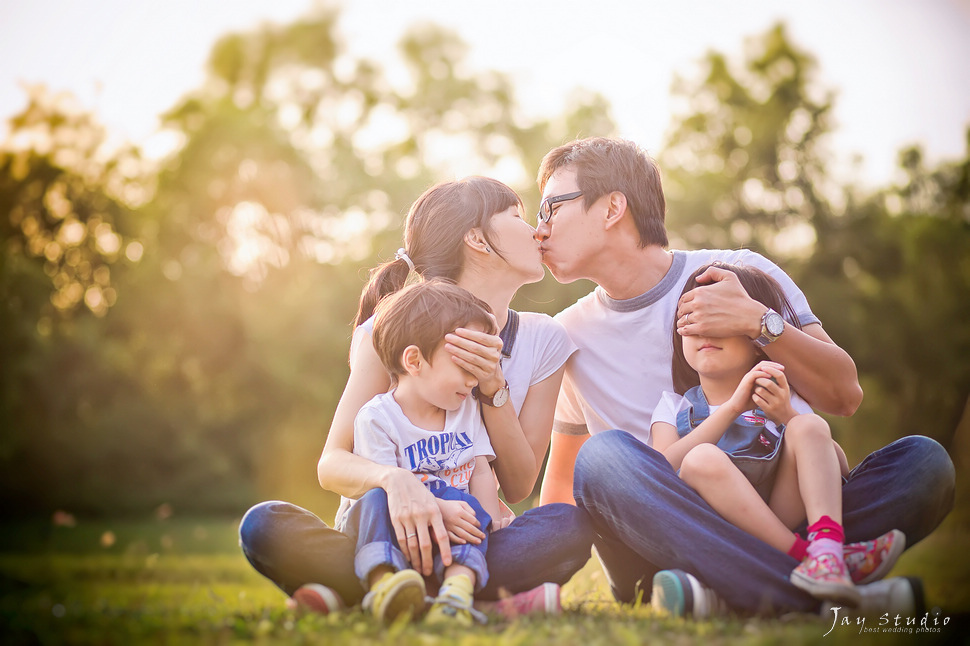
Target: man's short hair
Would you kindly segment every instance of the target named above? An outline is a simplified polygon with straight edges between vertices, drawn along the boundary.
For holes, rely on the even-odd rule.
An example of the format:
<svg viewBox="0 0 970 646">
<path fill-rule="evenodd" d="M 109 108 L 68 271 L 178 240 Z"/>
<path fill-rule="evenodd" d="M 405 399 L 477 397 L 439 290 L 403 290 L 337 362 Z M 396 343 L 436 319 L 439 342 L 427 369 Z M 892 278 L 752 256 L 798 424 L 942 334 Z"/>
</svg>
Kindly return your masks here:
<svg viewBox="0 0 970 646">
<path fill-rule="evenodd" d="M 460 327 L 478 324 L 487 332 L 493 334 L 497 332 L 487 304 L 456 284 L 442 279 L 434 279 L 409 285 L 381 300 L 376 309 L 373 330 L 373 343 L 379 357 L 394 381 L 405 372 L 401 359 L 406 347 L 416 345 L 428 362 L 447 334 Z"/>
<path fill-rule="evenodd" d="M 604 195 L 617 190 L 626 196 L 628 209 L 632 215 L 640 237 L 639 244 L 641 248 L 654 244 L 666 248 L 668 241 L 665 225 L 665 198 L 662 189 L 660 171 L 655 161 L 633 142 L 624 139 L 596 137 L 576 140 L 558 147 L 546 154 L 540 165 L 537 179 L 540 191 L 544 191 L 546 183 L 557 170 L 568 167 L 576 172 L 578 187 L 583 193 L 584 204 L 588 206 Z"/>
</svg>

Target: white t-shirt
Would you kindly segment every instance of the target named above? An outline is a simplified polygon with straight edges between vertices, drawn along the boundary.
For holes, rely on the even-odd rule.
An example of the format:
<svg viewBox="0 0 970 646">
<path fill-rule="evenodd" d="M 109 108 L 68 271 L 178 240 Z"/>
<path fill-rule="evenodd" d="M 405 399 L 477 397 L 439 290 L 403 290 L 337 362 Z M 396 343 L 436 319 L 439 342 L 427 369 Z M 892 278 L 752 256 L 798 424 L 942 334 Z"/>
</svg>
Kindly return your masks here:
<svg viewBox="0 0 970 646">
<path fill-rule="evenodd" d="M 477 457 L 482 456 L 490 460 L 495 457 L 479 411 L 478 403 L 471 397 L 466 398 L 457 410 L 446 411 L 444 429 L 433 431 L 418 427 L 408 419 L 393 395 L 393 391 L 375 397 L 362 407 L 355 419 L 354 453 L 379 464 L 402 467 L 418 475 L 421 482 L 427 485 L 439 480 L 448 485 L 467 492 L 469 479 Z"/>
<path fill-rule="evenodd" d="M 530 387 L 541 382 L 559 370 L 576 348 L 561 324 L 548 315 L 539 313 L 510 311 L 509 320 L 501 334 L 503 341 L 503 355 L 501 361 L 504 376 L 509 383 L 510 403 L 518 415 Z M 354 329 L 350 353 L 351 361 L 363 343 L 372 343 L 373 320 L 373 316 Z M 336 517 L 335 526 L 338 530 L 342 528 L 343 518 L 353 499 L 342 498 Z M 357 432 L 355 423 L 355 445 L 354 452 L 359 454 L 357 448 Z M 465 401 L 477 403 L 472 397 Z"/>
<path fill-rule="evenodd" d="M 651 426 L 658 422 L 665 422 L 677 428 L 677 417 L 680 412 L 690 407 L 689 401 L 683 396 L 671 391 L 665 391 L 655 409 L 651 421 Z M 796 414 L 812 413 L 813 409 L 792 389 L 790 401 Z M 769 419 L 764 419 L 764 428 L 777 437 L 779 433 L 776 424 Z M 760 421 L 761 417 L 756 415 L 754 410 L 744 411 L 741 416 L 755 418 Z M 720 405 L 709 405 L 709 414 L 713 414 L 718 409 Z"/>
<path fill-rule="evenodd" d="M 556 411 L 554 431 L 567 434 L 591 434 L 612 429 L 626 430 L 645 443 L 649 443 L 649 430 L 653 412 L 664 391 L 673 391 L 671 371 L 672 337 L 677 303 L 688 277 L 698 268 L 716 260 L 732 264 L 743 264 L 760 268 L 780 283 L 802 326 L 819 322 L 812 312 L 805 297 L 786 273 L 759 254 L 746 250 L 699 250 L 695 251 L 674 251 L 671 267 L 661 281 L 646 293 L 628 300 L 613 300 L 599 287 L 554 317 L 563 325 L 578 349 L 568 360 Z"/>
<path fill-rule="evenodd" d="M 478 456 L 491 460 L 495 457 L 481 417 L 478 402 L 472 397 L 467 397 L 457 410 L 446 411 L 444 428 L 440 430 L 426 430 L 412 423 L 393 396 L 393 391 L 373 397 L 362 407 L 355 418 L 354 453 L 379 464 L 401 467 L 412 472 L 427 486 L 439 481 L 466 492 Z M 341 528 L 344 515 L 353 503 L 353 499 L 342 497 L 335 524 Z"/>
</svg>

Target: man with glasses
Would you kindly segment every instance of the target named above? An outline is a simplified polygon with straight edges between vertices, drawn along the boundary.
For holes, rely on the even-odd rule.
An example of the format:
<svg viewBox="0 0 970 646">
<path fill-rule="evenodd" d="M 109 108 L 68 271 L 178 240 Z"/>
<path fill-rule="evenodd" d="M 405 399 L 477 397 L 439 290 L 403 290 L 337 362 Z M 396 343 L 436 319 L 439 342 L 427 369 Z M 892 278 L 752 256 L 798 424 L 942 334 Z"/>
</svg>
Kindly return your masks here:
<svg viewBox="0 0 970 646">
<path fill-rule="evenodd" d="M 706 616 L 726 607 L 744 613 L 818 612 L 819 602 L 789 583 L 788 575 L 798 562 L 724 521 L 678 477 L 663 456 L 649 447 L 651 416 L 663 390 L 672 391 L 671 365 L 673 322 L 680 334 L 718 337 L 747 335 L 774 361 L 783 364 L 792 387 L 816 409 L 834 415 L 851 415 L 863 400 L 854 362 L 824 331 L 801 291 L 784 271 L 760 255 L 746 250 L 668 251 L 664 199 L 658 166 L 631 141 L 595 138 L 570 142 L 546 154 L 537 177 L 543 195 L 536 230 L 544 263 L 561 283 L 587 278 L 598 284 L 595 290 L 556 316 L 580 349 L 568 361 L 556 410 L 553 437 L 540 502 L 575 502 L 590 513 L 598 532 L 597 551 L 618 601 L 633 601 L 643 586 L 652 585 L 652 604 L 678 615 Z M 954 468 L 943 447 L 927 437 L 906 437 L 868 456 L 850 475 L 843 489 L 843 517 L 847 542 L 867 541 L 895 528 L 903 531 L 910 546 L 930 533 L 953 507 Z M 697 279 L 704 285 L 679 298 L 686 279 L 695 269 L 715 261 L 756 266 L 780 282 L 798 317 L 801 330 L 747 295 L 734 273 L 712 267 Z M 921 593 L 917 580 L 895 578 L 861 586 L 864 612 L 918 611 Z"/>
</svg>

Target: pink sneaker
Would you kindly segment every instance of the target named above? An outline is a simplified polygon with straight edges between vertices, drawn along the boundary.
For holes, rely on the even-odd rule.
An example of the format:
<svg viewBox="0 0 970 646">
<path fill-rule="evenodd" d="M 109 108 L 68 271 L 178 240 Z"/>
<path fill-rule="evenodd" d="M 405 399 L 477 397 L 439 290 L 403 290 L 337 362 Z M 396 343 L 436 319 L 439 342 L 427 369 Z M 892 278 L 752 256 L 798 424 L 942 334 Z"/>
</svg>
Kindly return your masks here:
<svg viewBox="0 0 970 646">
<path fill-rule="evenodd" d="M 287 606 L 293 610 L 313 612 L 324 615 L 344 609 L 344 604 L 340 596 L 332 589 L 324 585 L 311 583 L 303 585 L 295 591 L 291 598 L 287 600 Z"/>
<path fill-rule="evenodd" d="M 860 585 L 874 582 L 882 579 L 888 574 L 905 548 L 906 542 L 904 532 L 894 529 L 873 540 L 844 545 L 845 564 L 853 582 Z"/>
<path fill-rule="evenodd" d="M 560 588 L 559 584 L 547 582 L 533 589 L 519 593 L 495 602 L 476 602 L 476 607 L 510 620 L 527 615 L 557 615 L 561 613 Z"/>
<path fill-rule="evenodd" d="M 824 553 L 814 557 L 808 557 L 792 571 L 790 578 L 792 584 L 819 599 L 844 603 L 853 607 L 858 605 L 861 600 L 861 595 L 855 587 L 847 570 L 844 559 L 830 553 Z"/>
</svg>

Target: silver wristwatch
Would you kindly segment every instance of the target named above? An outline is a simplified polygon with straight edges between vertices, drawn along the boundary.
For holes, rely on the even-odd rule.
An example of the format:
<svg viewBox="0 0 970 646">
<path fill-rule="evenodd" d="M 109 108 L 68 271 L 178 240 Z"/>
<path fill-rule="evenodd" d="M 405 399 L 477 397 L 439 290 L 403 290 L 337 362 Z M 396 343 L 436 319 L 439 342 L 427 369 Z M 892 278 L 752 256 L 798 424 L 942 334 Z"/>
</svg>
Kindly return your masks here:
<svg viewBox="0 0 970 646">
<path fill-rule="evenodd" d="M 785 322 L 782 316 L 773 310 L 769 308 L 762 317 L 761 322 L 761 335 L 752 341 L 757 347 L 762 348 L 778 339 L 784 331 L 785 327 Z"/>
</svg>

